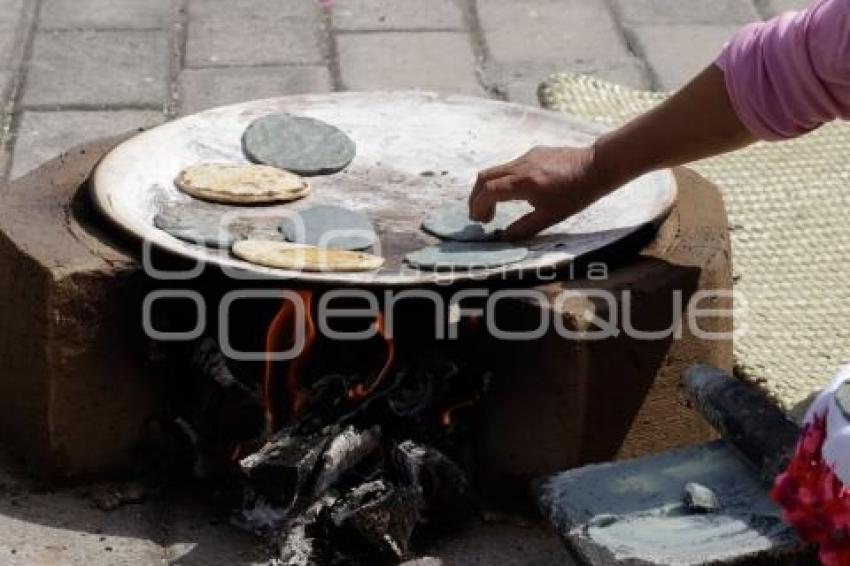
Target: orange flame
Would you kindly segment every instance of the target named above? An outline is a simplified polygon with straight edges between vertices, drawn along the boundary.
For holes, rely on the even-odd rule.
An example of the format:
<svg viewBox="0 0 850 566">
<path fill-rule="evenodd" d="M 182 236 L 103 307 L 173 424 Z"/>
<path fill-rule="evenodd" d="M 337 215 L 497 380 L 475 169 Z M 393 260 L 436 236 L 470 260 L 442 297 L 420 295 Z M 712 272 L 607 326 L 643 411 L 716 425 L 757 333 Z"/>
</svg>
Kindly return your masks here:
<svg viewBox="0 0 850 566">
<path fill-rule="evenodd" d="M 375 318 L 374 325 L 378 333 L 385 341 L 387 348 L 386 360 L 382 368 L 372 382 L 367 385 L 361 383 L 348 390 L 348 398 L 352 400 L 361 400 L 369 396 L 376 391 L 389 373 L 394 363 L 395 357 L 395 347 L 394 340 L 387 335 L 386 328 L 386 321 L 382 312 Z"/>
<path fill-rule="evenodd" d="M 262 400 L 267 419 L 274 431 L 278 425 L 278 415 L 274 405 L 274 369 L 275 363 L 270 354 L 287 350 L 293 347 L 298 321 L 295 316 L 295 306 L 292 301 L 285 299 L 269 327 L 265 342 L 266 357 L 262 393 Z M 287 394 L 289 415 L 296 416 L 303 410 L 308 394 L 302 387 L 300 381 L 302 370 L 312 351 L 316 337 L 316 329 L 312 314 L 313 292 L 308 290 L 297 290 L 303 305 L 304 324 L 305 332 L 303 349 L 288 363 L 284 382 Z"/>
<path fill-rule="evenodd" d="M 454 421 L 454 415 L 458 410 L 475 406 L 479 402 L 480 398 L 478 394 L 473 397 L 460 402 L 452 406 L 443 412 L 441 416 L 441 423 L 445 426 L 450 426 Z"/>
</svg>

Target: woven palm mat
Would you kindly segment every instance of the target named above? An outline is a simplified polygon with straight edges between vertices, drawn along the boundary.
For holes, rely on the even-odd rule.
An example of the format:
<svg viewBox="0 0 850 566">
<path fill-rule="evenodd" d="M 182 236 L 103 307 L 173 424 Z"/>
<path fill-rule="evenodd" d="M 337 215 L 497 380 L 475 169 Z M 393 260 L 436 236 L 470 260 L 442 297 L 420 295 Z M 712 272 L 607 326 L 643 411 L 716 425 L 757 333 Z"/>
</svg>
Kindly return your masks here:
<svg viewBox="0 0 850 566">
<path fill-rule="evenodd" d="M 742 151 L 694 163 L 691 167 L 720 187 L 727 209 L 731 233 L 736 300 L 736 326 L 747 330 L 735 339 L 736 373 L 757 384 L 784 409 L 799 414 L 810 395 L 824 386 L 837 367 L 850 360 L 850 152 L 850 125 L 835 123 L 797 140 L 781 143 L 758 143 Z M 558 74 L 548 77 L 539 87 L 538 93 L 542 106 L 611 126 L 622 123 L 665 99 L 663 94 L 636 91 L 581 75 Z"/>
</svg>

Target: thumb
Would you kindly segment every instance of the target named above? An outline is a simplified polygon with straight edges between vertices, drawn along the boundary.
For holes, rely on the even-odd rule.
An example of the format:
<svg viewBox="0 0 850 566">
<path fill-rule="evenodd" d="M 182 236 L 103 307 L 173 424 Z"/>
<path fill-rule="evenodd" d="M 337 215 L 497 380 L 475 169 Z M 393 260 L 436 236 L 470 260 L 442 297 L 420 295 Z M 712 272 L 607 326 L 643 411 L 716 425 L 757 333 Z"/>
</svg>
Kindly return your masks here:
<svg viewBox="0 0 850 566">
<path fill-rule="evenodd" d="M 503 234 L 503 239 L 514 241 L 528 239 L 555 223 L 550 217 L 539 210 L 535 210 L 525 215 L 506 228 Z"/>
</svg>

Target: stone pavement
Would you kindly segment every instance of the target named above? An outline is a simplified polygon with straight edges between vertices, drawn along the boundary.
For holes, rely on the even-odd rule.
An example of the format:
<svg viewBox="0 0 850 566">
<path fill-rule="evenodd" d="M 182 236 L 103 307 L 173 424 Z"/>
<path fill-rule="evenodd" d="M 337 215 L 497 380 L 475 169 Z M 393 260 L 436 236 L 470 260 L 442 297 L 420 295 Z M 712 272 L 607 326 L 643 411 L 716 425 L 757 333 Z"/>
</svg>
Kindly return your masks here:
<svg viewBox="0 0 850 566">
<path fill-rule="evenodd" d="M 675 89 L 710 62 L 738 26 L 805 4 L 805 0 L 335 0 L 0 0 L 0 80 L 3 112 L 0 172 L 13 179 L 65 148 L 82 141 L 156 123 L 178 115 L 241 100 L 310 92 L 413 88 L 455 92 L 534 104 L 536 85 L 544 75 L 557 70 L 581 71 L 638 88 Z"/>
<path fill-rule="evenodd" d="M 204 503 L 197 493 L 187 493 L 187 486 L 175 486 L 151 491 L 137 503 L 123 506 L 111 511 L 103 511 L 94 502 L 104 500 L 96 494 L 109 493 L 113 486 L 102 485 L 60 489 L 49 489 L 26 482 L 6 458 L 0 458 L 0 563 L 4 566 L 155 566 L 164 565 L 199 566 L 233 566 L 266 564 L 269 552 L 259 538 L 244 533 L 231 526 L 221 510 Z M 552 564 L 569 566 L 573 564 L 558 538 L 539 525 L 516 519 L 500 518 L 486 523 L 480 523 L 441 541 L 434 547 L 426 549 L 425 555 L 400 566 L 546 566 Z"/>
<path fill-rule="evenodd" d="M 675 89 L 707 64 L 740 25 L 806 4 L 804 0 L 343 0 L 316 2 L 312 0 L 0 0 L 0 137 L 0 173 L 13 179 L 76 143 L 152 124 L 217 105 L 278 95 L 349 90 L 420 88 L 536 104 L 535 85 L 548 73 L 559 70 L 581 71 L 638 88 Z M 78 488 L 45 493 L 0 472 L 0 564 L 241 564 L 263 558 L 255 540 L 238 534 L 192 499 L 164 496 L 108 513 L 98 511 Z M 434 550 L 435 558 L 418 560 L 416 564 L 542 565 L 568 562 L 558 542 L 538 528 L 507 524 L 479 526 Z"/>
</svg>

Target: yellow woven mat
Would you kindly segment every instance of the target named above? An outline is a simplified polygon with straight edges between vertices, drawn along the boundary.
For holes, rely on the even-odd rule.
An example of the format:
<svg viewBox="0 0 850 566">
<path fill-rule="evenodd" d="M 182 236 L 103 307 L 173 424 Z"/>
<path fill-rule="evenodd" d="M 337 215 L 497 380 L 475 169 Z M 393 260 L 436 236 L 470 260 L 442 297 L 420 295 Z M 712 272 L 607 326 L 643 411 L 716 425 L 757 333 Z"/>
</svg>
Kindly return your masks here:
<svg viewBox="0 0 850 566">
<path fill-rule="evenodd" d="M 798 414 L 811 394 L 825 385 L 836 368 L 850 359 L 850 175 L 850 124 L 834 123 L 798 140 L 781 143 L 760 143 L 732 154 L 699 162 L 691 166 L 721 188 L 729 216 L 736 290 L 746 298 L 747 312 L 738 313 L 736 323 L 747 323 L 748 331 L 734 342 L 737 373 L 756 383 L 784 409 Z M 556 74 L 543 81 L 538 92 L 542 106 L 608 125 L 618 125 L 665 99 L 663 94 L 636 91 L 582 75 Z"/>
</svg>

